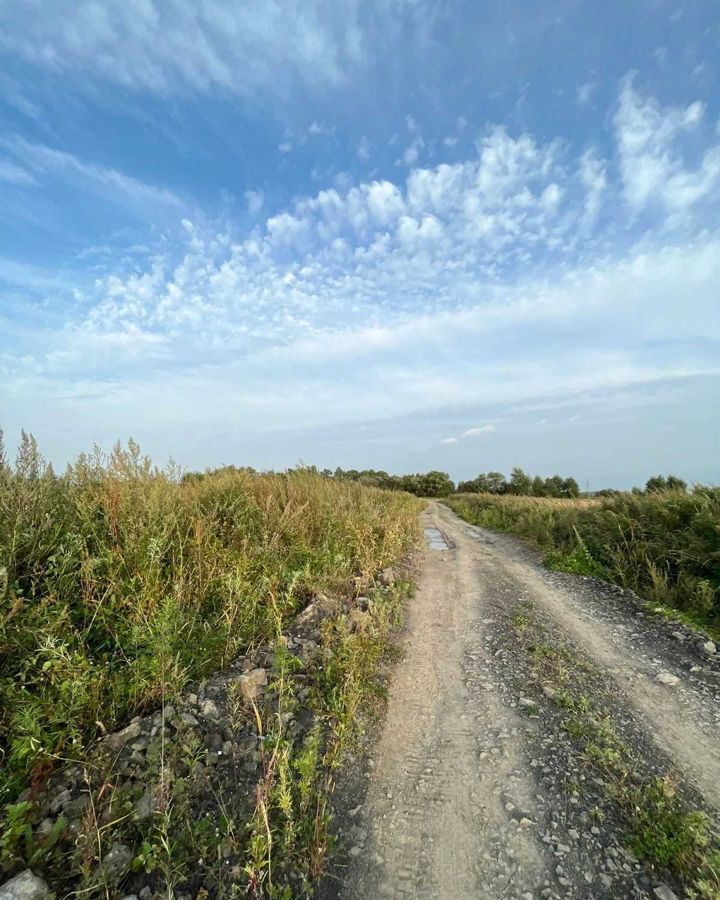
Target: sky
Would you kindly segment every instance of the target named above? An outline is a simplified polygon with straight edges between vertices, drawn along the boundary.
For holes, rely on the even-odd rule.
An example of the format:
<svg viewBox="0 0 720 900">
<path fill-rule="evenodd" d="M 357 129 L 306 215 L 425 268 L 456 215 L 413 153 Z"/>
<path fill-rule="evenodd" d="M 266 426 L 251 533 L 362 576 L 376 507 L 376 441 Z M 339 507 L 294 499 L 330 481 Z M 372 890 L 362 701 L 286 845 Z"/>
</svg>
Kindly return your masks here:
<svg viewBox="0 0 720 900">
<path fill-rule="evenodd" d="M 456 479 L 519 465 L 533 473 L 575 475 L 582 487 L 631 486 L 660 471 L 704 483 L 720 481 L 720 20 L 716 0 L 548 0 L 540 5 L 521 0 L 257 0 L 253 4 L 214 0 L 0 0 L 0 423 L 11 446 L 23 428 L 34 433 L 44 454 L 60 467 L 83 450 L 133 436 L 158 464 L 171 457 L 191 470 L 231 463 L 264 469 L 309 464 L 406 472 L 441 468 Z"/>
</svg>

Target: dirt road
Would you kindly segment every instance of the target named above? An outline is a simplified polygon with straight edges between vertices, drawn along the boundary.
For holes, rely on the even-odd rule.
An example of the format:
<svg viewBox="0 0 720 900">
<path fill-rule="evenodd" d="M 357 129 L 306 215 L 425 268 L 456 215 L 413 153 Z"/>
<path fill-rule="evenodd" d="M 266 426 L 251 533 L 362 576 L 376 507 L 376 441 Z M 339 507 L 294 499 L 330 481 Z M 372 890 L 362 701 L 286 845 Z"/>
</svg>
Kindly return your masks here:
<svg viewBox="0 0 720 900">
<path fill-rule="evenodd" d="M 629 852 L 626 820 L 611 781 L 617 746 L 633 760 L 628 779 L 677 772 L 687 784 L 689 803 L 720 810 L 720 668 L 690 632 L 643 615 L 636 601 L 594 580 L 549 572 L 515 539 L 468 526 L 443 505 L 432 503 L 422 517 L 429 534 L 417 593 L 410 607 L 403 658 L 392 680 L 386 722 L 372 758 L 366 799 L 342 827 L 349 853 L 338 891 L 346 900 L 378 898 L 427 898 L 650 897 L 665 900 L 683 896 L 686 880 Z M 612 710 L 612 721 L 592 712 L 595 704 Z M 558 685 L 571 700 L 558 705 Z M 586 715 L 592 745 L 582 737 Z"/>
</svg>

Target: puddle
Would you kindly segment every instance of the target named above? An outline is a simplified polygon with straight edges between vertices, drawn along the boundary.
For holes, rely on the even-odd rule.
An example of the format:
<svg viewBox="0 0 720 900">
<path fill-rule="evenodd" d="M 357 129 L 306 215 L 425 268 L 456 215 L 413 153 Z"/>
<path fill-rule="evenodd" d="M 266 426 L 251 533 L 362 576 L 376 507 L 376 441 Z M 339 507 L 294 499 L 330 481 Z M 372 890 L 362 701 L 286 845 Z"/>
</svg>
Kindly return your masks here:
<svg viewBox="0 0 720 900">
<path fill-rule="evenodd" d="M 433 527 L 429 527 L 424 530 L 430 549 L 441 551 L 446 551 L 451 549 L 448 542 L 439 529 Z"/>
</svg>

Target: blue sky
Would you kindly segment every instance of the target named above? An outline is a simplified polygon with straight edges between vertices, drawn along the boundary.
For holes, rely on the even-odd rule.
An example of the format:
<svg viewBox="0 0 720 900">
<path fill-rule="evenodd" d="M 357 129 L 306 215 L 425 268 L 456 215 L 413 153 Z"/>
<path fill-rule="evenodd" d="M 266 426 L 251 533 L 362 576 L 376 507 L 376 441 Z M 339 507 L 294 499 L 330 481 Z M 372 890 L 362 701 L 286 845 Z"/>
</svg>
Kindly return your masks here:
<svg viewBox="0 0 720 900">
<path fill-rule="evenodd" d="M 719 481 L 720 411 L 720 16 L 715 2 L 492 2 L 368 0 L 239 3 L 177 0 L 17 0 L 0 4 L 0 421 L 11 444 L 22 426 L 34 432 L 47 456 L 60 465 L 95 442 L 105 446 L 132 434 L 159 462 L 171 456 L 189 468 L 241 462 L 263 468 L 305 462 L 403 471 L 442 468 L 458 479 L 519 464 L 539 474 L 568 473 L 593 487 L 639 483 L 657 471 L 673 471 L 692 481 Z"/>
</svg>

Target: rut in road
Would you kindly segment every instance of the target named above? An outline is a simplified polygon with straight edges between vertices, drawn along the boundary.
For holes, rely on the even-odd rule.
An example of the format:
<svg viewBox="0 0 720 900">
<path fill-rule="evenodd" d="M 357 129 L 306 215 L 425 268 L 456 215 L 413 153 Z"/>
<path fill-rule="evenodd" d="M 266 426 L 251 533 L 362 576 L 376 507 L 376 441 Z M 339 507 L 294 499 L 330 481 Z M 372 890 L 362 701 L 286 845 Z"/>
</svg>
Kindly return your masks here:
<svg viewBox="0 0 720 900">
<path fill-rule="evenodd" d="M 545 570 L 515 539 L 468 526 L 443 505 L 432 503 L 422 516 L 429 540 L 415 597 L 409 608 L 404 658 L 392 682 L 385 724 L 377 746 L 365 803 L 349 834 L 356 840 L 343 881 L 344 900 L 379 898 L 436 898 L 635 897 L 679 897 L 681 886 L 642 865 L 625 849 L 623 835 L 611 812 L 600 821 L 586 805 L 598 782 L 577 760 L 565 736 L 556 734 L 521 691 L 525 673 L 506 622 L 520 602 L 536 609 L 551 631 L 565 634 L 613 686 L 619 717 L 647 757 L 675 766 L 706 804 L 720 810 L 720 753 L 717 746 L 720 687 L 717 668 L 693 665 L 697 660 L 670 638 L 664 640 L 608 588 Z M 656 682 L 657 673 L 677 672 L 683 681 L 673 688 Z"/>
</svg>

